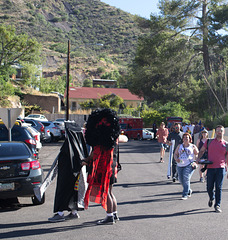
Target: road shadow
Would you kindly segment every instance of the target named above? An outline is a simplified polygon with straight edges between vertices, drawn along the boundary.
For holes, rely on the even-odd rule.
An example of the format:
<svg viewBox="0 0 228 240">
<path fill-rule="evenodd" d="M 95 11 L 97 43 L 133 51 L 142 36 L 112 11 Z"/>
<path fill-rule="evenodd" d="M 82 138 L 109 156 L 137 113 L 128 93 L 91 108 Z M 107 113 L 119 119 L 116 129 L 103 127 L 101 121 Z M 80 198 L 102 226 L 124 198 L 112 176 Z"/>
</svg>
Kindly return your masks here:
<svg viewBox="0 0 228 240">
<path fill-rule="evenodd" d="M 61 147 L 63 145 L 63 141 L 58 141 L 60 142 L 49 142 L 51 143 L 42 142 L 42 145 L 45 146 L 49 146 L 49 147 L 53 146 L 57 146 Z"/>
<path fill-rule="evenodd" d="M 171 185 L 175 184 L 171 181 L 155 181 L 153 182 L 149 182 L 133 183 L 119 184 L 115 184 L 115 187 L 131 188 L 134 187 L 144 187 L 148 186 L 149 187 L 154 186 L 158 186 L 173 184 Z"/>
<path fill-rule="evenodd" d="M 169 218 L 181 216 L 186 215 L 184 216 L 190 215 L 201 214 L 210 213 L 211 211 L 206 210 L 205 212 L 206 208 L 200 208 L 198 209 L 194 209 L 187 211 L 176 212 L 174 213 L 168 214 L 164 214 L 144 215 L 138 215 L 122 217 L 121 216 L 120 221 L 128 221 L 139 220 L 146 219 L 163 218 Z"/>
<path fill-rule="evenodd" d="M 82 229 L 85 228 L 98 226 L 96 221 L 86 222 L 77 225 L 75 224 L 72 225 L 72 221 L 71 220 L 71 225 L 67 226 L 65 224 L 67 221 L 62 222 L 58 223 L 51 223 L 47 221 L 39 221 L 35 222 L 16 223 L 8 224 L 0 224 L 0 229 L 8 229 L 12 228 L 13 229 L 18 228 L 22 228 L 23 229 L 19 230 L 8 231 L 4 233 L 1 233 L 0 238 L 1 239 L 6 239 L 17 238 L 17 239 L 21 237 L 24 238 L 31 236 L 39 236 L 44 235 L 44 240 L 45 238 L 45 234 L 49 234 L 61 232 L 66 232 L 78 229 Z M 37 226 L 37 228 L 33 229 L 25 229 L 29 227 L 34 227 L 32 226 Z"/>
<path fill-rule="evenodd" d="M 133 140 L 126 143 L 121 143 L 119 144 L 120 154 L 122 149 L 123 151 L 124 149 L 124 153 L 156 153 L 160 152 L 160 147 L 157 141 L 133 141 Z"/>
<path fill-rule="evenodd" d="M 58 223 L 51 223 L 47 221 L 38 221 L 36 222 L 15 223 L 9 224 L 0 224 L 0 229 L 4 229 L 4 230 L 8 229 L 8 231 L 4 233 L 1 233 L 0 238 L 1 239 L 25 238 L 31 236 L 35 237 L 36 236 L 43 236 L 45 240 L 45 234 L 59 233 L 63 232 L 74 231 L 78 229 L 84 229 L 94 227 L 99 227 L 95 221 L 86 222 L 79 224 L 72 224 L 66 227 L 66 221 Z M 206 211 L 203 207 L 198 209 L 194 209 L 187 211 L 176 212 L 167 214 L 157 214 L 141 215 L 137 215 L 121 217 L 120 220 L 121 222 L 130 221 L 149 219 L 155 219 L 170 218 L 174 217 L 192 215 L 208 213 L 212 211 Z M 37 227 L 34 229 L 28 229 L 26 228 L 31 227 L 35 226 Z M 16 228 L 23 228 L 20 230 L 14 230 Z M 13 229 L 11 232 L 10 229 Z"/>
</svg>

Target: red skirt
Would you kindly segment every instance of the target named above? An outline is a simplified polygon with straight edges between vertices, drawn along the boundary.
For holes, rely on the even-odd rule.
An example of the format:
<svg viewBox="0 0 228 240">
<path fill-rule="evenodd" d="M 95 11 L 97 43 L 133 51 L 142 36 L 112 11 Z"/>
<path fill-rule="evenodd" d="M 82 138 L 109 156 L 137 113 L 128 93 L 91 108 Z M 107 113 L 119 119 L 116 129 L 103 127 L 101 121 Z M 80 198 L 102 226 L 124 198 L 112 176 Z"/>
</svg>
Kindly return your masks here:
<svg viewBox="0 0 228 240">
<path fill-rule="evenodd" d="M 85 208 L 86 209 L 88 209 L 89 201 L 97 203 L 102 205 L 102 206 L 107 212 L 107 197 L 109 189 L 110 182 L 110 178 L 112 174 L 113 154 L 113 147 L 112 149 L 108 149 L 103 146 L 98 145 L 100 146 L 95 146 L 93 149 L 93 154 L 92 171 L 87 180 L 88 184 L 88 188 L 86 192 L 84 200 Z"/>
</svg>

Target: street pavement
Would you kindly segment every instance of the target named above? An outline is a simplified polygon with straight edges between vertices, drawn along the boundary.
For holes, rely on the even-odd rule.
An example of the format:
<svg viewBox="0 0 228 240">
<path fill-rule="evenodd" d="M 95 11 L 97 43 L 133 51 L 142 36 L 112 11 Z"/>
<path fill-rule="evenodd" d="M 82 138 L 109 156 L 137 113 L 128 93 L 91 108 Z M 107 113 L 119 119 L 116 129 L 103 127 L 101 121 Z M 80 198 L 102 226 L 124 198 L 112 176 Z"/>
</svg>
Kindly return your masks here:
<svg viewBox="0 0 228 240">
<path fill-rule="evenodd" d="M 168 153 L 166 151 L 165 163 L 159 163 L 160 149 L 157 142 L 153 140 L 137 141 L 132 140 L 127 143 L 120 143 L 120 160 L 122 168 L 118 175 L 118 182 L 114 187 L 113 191 L 118 201 L 118 210 L 120 221 L 113 225 L 98 226 L 96 222 L 105 217 L 105 212 L 103 208 L 97 204 L 91 203 L 89 209 L 84 211 L 80 212 L 80 219 L 73 220 L 56 223 L 49 223 L 47 219 L 53 215 L 53 206 L 56 182 L 54 181 L 47 190 L 45 204 L 38 206 L 32 206 L 30 198 L 20 198 L 21 208 L 17 210 L 0 210 L 0 239 L 32 239 L 37 240 L 42 239 L 89 239 L 98 240 L 107 239 L 146 240 L 157 239 L 178 240 L 205 239 L 210 240 L 214 239 L 219 240 L 227 239 L 228 193 L 228 179 L 224 179 L 222 198 L 222 213 L 215 213 L 213 208 L 208 208 L 208 197 L 206 191 L 206 183 L 200 183 L 198 168 L 193 175 L 191 187 L 193 191 L 192 197 L 185 201 L 181 200 L 181 196 L 182 188 L 179 182 L 174 183 L 167 179 Z M 45 145 L 41 150 L 40 155 L 41 163 L 46 174 L 58 153 L 62 143 L 51 143 Z"/>
</svg>

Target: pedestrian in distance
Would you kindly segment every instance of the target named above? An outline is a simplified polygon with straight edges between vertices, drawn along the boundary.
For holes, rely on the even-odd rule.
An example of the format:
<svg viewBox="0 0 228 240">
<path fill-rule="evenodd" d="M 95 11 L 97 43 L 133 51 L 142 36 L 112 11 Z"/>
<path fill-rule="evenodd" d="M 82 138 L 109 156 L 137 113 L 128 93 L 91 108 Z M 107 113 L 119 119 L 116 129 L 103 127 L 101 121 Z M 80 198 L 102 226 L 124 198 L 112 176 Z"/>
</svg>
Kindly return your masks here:
<svg viewBox="0 0 228 240">
<path fill-rule="evenodd" d="M 198 162 L 203 155 L 204 153 L 208 148 L 208 161 L 212 161 L 212 164 L 207 164 L 207 192 L 209 197 L 208 206 L 211 207 L 213 206 L 213 201 L 215 200 L 214 206 L 215 212 L 220 213 L 222 212 L 221 207 L 222 188 L 224 177 L 226 173 L 226 165 L 228 158 L 227 143 L 224 139 L 224 135 L 225 131 L 224 127 L 222 125 L 218 125 L 215 129 L 215 138 L 211 140 L 212 139 L 208 139 L 204 144 L 201 149 L 199 153 L 198 160 L 197 159 Z"/>
<path fill-rule="evenodd" d="M 190 142 L 192 142 L 192 138 L 190 134 L 186 132 L 187 133 L 184 133 L 182 138 L 183 142 L 183 143 L 178 145 L 174 153 L 174 157 L 177 164 L 178 176 L 179 180 L 183 187 L 182 200 L 187 200 L 189 196 L 191 198 L 192 190 L 190 187 L 190 183 L 191 177 L 194 171 L 197 167 L 197 165 L 195 161 L 197 156 L 198 156 L 198 151 L 197 147 L 193 144 Z"/>
<path fill-rule="evenodd" d="M 182 125 L 182 129 L 184 133 L 187 131 L 187 127 L 188 127 L 187 123 L 183 122 Z"/>
<path fill-rule="evenodd" d="M 205 142 L 207 141 L 208 137 L 208 132 L 205 128 L 201 133 L 200 131 L 199 138 L 197 140 L 196 145 L 199 151 L 200 151 Z M 200 182 L 204 182 L 204 181 L 206 177 L 206 171 L 202 172 L 201 170 L 205 167 L 202 163 L 199 168 Z M 201 157 L 204 158 L 204 156 Z"/>
<path fill-rule="evenodd" d="M 165 127 L 165 123 L 163 121 L 160 125 L 160 127 L 157 132 L 156 135 L 157 135 L 158 143 L 159 143 L 161 148 L 160 153 L 160 163 L 164 163 L 164 160 L 165 152 L 168 147 L 167 143 L 166 145 L 168 135 L 169 133 L 168 129 Z"/>
<path fill-rule="evenodd" d="M 174 148 L 173 152 L 174 150 L 174 153 L 178 145 L 182 143 L 182 140 L 183 132 L 180 131 L 181 125 L 180 127 L 180 123 L 175 123 L 174 126 L 174 131 L 169 134 L 167 140 L 168 145 L 172 146 L 172 142 L 170 141 L 174 140 L 175 142 Z M 177 162 L 175 160 L 173 155 L 172 164 L 172 179 L 174 183 L 178 178 L 177 166 Z"/>
<path fill-rule="evenodd" d="M 154 138 L 153 138 L 155 141 L 156 137 L 157 129 L 157 125 L 155 121 L 154 122 L 152 126 L 152 130 L 154 134 Z"/>
</svg>

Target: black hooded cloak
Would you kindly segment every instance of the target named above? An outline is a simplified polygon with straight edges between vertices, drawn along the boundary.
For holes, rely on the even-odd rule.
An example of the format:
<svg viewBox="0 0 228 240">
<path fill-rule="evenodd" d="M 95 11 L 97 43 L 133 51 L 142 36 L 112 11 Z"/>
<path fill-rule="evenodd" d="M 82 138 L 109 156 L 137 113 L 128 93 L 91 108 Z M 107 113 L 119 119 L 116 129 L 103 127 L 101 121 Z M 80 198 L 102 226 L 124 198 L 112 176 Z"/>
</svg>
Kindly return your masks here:
<svg viewBox="0 0 228 240">
<path fill-rule="evenodd" d="M 68 211 L 76 209 L 77 211 L 78 207 L 77 203 L 78 197 L 78 192 L 74 190 L 75 183 L 77 179 L 78 174 L 80 173 L 81 167 L 81 160 L 88 156 L 86 146 L 81 128 L 75 123 L 69 122 L 65 122 L 66 132 L 66 137 L 62 147 L 61 148 L 60 153 L 58 159 L 58 173 L 56 190 L 55 195 L 54 208 L 54 212 L 62 211 L 66 210 Z"/>
</svg>

